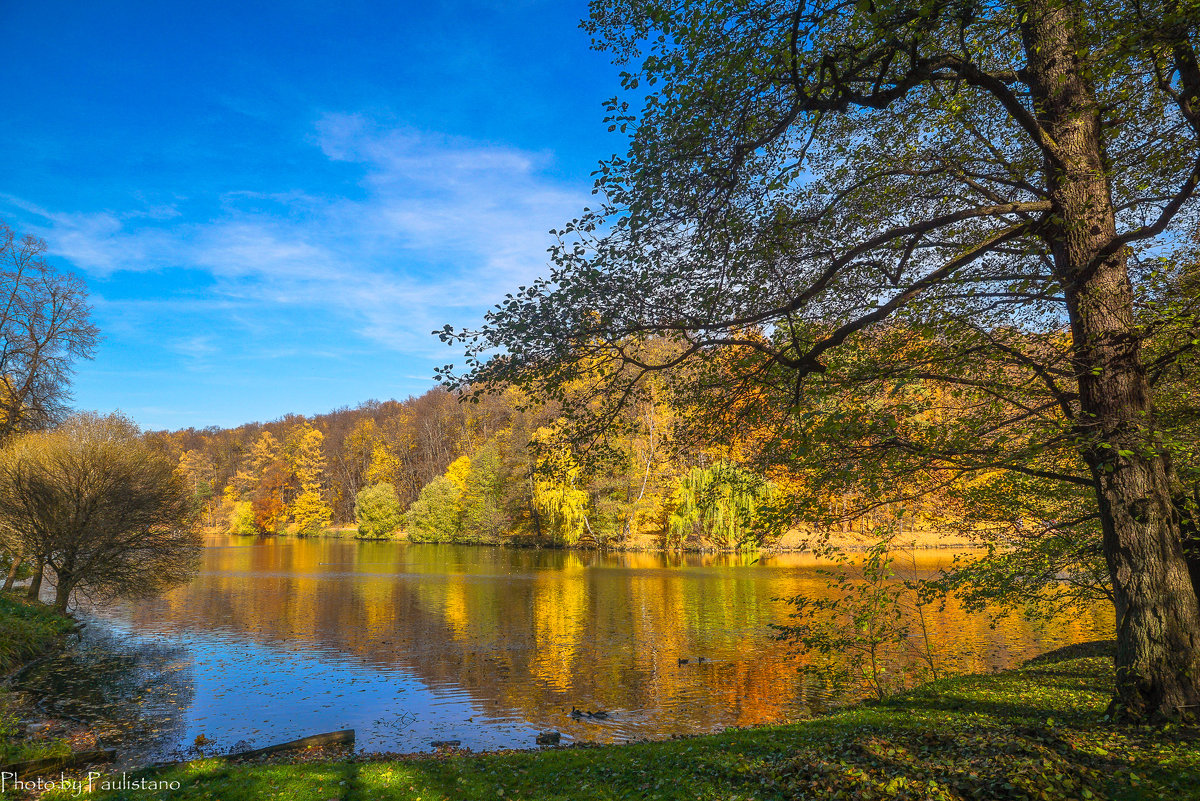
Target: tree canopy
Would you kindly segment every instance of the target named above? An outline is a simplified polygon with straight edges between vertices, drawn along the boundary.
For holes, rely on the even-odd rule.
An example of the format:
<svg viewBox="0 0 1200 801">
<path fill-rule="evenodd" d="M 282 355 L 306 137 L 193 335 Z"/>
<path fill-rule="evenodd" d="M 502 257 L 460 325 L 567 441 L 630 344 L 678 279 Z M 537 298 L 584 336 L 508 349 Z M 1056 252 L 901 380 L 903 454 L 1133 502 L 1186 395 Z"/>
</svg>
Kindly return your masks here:
<svg viewBox="0 0 1200 801">
<path fill-rule="evenodd" d="M 98 329 L 91 323 L 86 286 L 77 276 L 57 271 L 45 261 L 46 243 L 31 236 L 19 237 L 4 223 L 0 221 L 0 441 L 17 432 L 42 428 L 60 419 L 64 415 L 73 360 L 90 357 L 99 338 Z"/>
<path fill-rule="evenodd" d="M 593 429 L 603 427 L 653 372 L 673 374 L 676 390 L 710 400 L 701 424 L 737 427 L 741 415 L 775 411 L 780 437 L 766 451 L 781 459 L 810 453 L 823 433 L 854 447 L 842 464 L 881 465 L 928 478 L 927 486 L 1006 473 L 1088 494 L 1118 614 L 1118 709 L 1131 716 L 1176 717 L 1200 709 L 1200 612 L 1183 553 L 1179 509 L 1181 449 L 1159 413 L 1164 378 L 1200 342 L 1196 262 L 1192 255 L 1200 174 L 1200 6 L 1190 0 L 977 2 L 627 0 L 593 3 L 587 29 L 623 65 L 625 92 L 643 95 L 640 113 L 619 97 L 608 102 L 610 126 L 630 133 L 629 151 L 602 164 L 596 182 L 599 204 L 558 231 L 551 275 L 510 295 L 477 331 L 442 331 L 443 339 L 466 343 L 467 369 L 445 377 L 465 388 L 512 381 L 570 403 Z M 942 405 L 971 425 L 939 425 L 934 412 Z M 581 403 L 576 389 L 583 368 L 598 375 Z"/>
<path fill-rule="evenodd" d="M 115 414 L 105 417 L 88 414 L 75 416 L 53 431 L 26 434 L 0 452 L 0 536 L 7 547 L 35 558 L 54 572 L 57 608 L 64 611 L 76 589 L 94 597 L 139 597 L 155 594 L 193 575 L 202 543 L 194 525 L 195 509 L 191 492 L 172 461 L 144 441 L 133 423 Z"/>
</svg>

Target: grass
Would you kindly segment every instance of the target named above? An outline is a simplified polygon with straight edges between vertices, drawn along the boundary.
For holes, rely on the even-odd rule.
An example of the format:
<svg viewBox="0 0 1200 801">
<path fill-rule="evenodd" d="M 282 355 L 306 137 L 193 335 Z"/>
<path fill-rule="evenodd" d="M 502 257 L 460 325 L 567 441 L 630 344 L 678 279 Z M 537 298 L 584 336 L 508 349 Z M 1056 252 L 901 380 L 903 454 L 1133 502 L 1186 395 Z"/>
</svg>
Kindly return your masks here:
<svg viewBox="0 0 1200 801">
<path fill-rule="evenodd" d="M 59 614 L 41 603 L 27 600 L 15 593 L 0 593 L 0 678 L 7 676 L 28 662 L 56 646 L 74 625 L 74 621 Z M 8 691 L 0 683 L 0 765 L 67 753 L 70 749 L 64 741 L 57 739 L 28 741 L 21 736 L 19 721 L 24 701 L 19 695 Z"/>
<path fill-rule="evenodd" d="M 1093 650 L 1082 655 L 1078 648 L 1063 655 L 1046 657 L 1004 673 L 945 679 L 892 698 L 797 724 L 728 731 L 722 734 L 649 743 L 489 754 L 242 765 L 206 760 L 130 778 L 177 783 L 178 789 L 97 792 L 92 798 L 112 799 L 354 801 L 381 799 L 526 799 L 530 801 L 586 801 L 590 799 L 755 799 L 1160 799 L 1200 799 L 1200 729 L 1193 727 L 1144 727 L 1112 724 L 1102 718 L 1112 690 L 1112 659 Z"/>
<path fill-rule="evenodd" d="M 55 612 L 49 607 L 38 602 L 26 600 L 21 593 L 0 593 L 0 631 L 4 631 L 0 643 L 0 677 L 6 676 L 26 662 L 42 654 L 75 626 L 73 621 Z"/>
</svg>

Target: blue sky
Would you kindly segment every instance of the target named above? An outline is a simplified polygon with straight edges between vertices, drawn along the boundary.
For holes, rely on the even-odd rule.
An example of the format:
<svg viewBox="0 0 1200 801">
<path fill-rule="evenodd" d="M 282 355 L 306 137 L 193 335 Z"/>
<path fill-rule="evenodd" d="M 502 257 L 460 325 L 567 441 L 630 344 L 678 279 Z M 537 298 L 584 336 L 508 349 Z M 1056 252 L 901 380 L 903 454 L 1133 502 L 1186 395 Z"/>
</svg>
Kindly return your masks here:
<svg viewBox="0 0 1200 801">
<path fill-rule="evenodd" d="M 147 428 L 226 426 L 419 393 L 432 386 L 432 369 L 459 356 L 428 333 L 444 324 L 471 325 L 508 290 L 546 271 L 547 231 L 576 215 L 590 201 L 591 173 L 598 161 L 624 146 L 603 124 L 602 99 L 617 93 L 617 71 L 576 26 L 587 10 L 584 2 L 192 2 L 5 0 L 0 7 L 7 45 L 1 50 L 0 217 L 16 230 L 45 238 L 54 264 L 85 276 L 104 338 L 94 361 L 79 363 L 74 388 L 76 407 L 123 411 Z"/>
</svg>

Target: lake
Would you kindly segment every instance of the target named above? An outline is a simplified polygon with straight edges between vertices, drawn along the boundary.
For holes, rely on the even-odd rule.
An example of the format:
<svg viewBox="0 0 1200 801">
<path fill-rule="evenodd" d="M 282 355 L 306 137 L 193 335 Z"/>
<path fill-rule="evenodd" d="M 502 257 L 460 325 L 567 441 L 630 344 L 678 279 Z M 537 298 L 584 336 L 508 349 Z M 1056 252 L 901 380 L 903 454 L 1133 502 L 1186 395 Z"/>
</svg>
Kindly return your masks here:
<svg viewBox="0 0 1200 801">
<path fill-rule="evenodd" d="M 341 728 L 357 729 L 359 749 L 396 752 L 427 751 L 434 740 L 456 740 L 475 750 L 533 746 L 536 732 L 558 730 L 566 741 L 612 742 L 716 731 L 726 727 L 785 722 L 827 708 L 833 696 L 821 682 L 800 674 L 786 644 L 773 640 L 770 623 L 786 621 L 785 596 L 823 592 L 822 563 L 809 554 L 745 555 L 614 553 L 375 542 L 371 541 L 211 538 L 196 579 L 161 598 L 83 610 L 88 625 L 78 650 L 30 672 L 22 685 L 42 695 L 46 710 L 96 723 L 105 739 L 122 749 L 124 765 L 184 755 L 201 734 L 210 744 L 206 753 L 274 743 Z M 1112 636 L 1113 612 L 1107 605 L 1044 629 L 1011 619 L 992 629 L 986 616 L 966 614 L 953 605 L 928 611 L 931 635 L 944 665 L 966 673 L 1001 669 L 1060 645 Z M 913 575 L 933 575 L 955 552 L 919 551 L 909 567 Z M 572 718 L 572 707 L 610 712 L 605 720 Z"/>
</svg>

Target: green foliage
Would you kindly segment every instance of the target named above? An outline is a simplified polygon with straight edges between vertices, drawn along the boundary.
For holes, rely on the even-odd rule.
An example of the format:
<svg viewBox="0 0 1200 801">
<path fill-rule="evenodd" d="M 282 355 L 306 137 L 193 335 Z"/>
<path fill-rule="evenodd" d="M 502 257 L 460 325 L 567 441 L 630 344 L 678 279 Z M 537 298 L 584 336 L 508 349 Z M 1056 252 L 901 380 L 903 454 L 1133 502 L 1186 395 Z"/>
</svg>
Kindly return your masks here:
<svg viewBox="0 0 1200 801">
<path fill-rule="evenodd" d="M 537 460 L 530 474 L 530 503 L 536 516 L 536 532 L 558 543 L 572 545 L 579 541 L 588 523 L 589 493 L 580 486 L 582 482 L 582 468 L 576 460 L 569 444 L 561 440 L 559 431 L 549 428 L 543 428 L 535 432 L 531 442 L 537 447 Z"/>
<path fill-rule="evenodd" d="M 696 467 L 678 479 L 667 527 L 667 541 L 672 544 L 711 543 L 719 547 L 734 548 L 757 544 L 762 535 L 761 529 L 755 526 L 756 516 L 760 506 L 773 494 L 773 488 L 765 479 L 729 462 L 719 462 L 707 467 Z"/>
<path fill-rule="evenodd" d="M 497 541 L 508 526 L 508 519 L 502 508 L 503 484 L 502 466 L 496 443 L 490 443 L 471 455 L 470 469 L 465 478 L 463 494 L 461 499 L 462 511 L 461 529 L 476 540 Z"/>
<path fill-rule="evenodd" d="M 355 513 L 359 536 L 369 538 L 380 538 L 390 536 L 401 524 L 402 518 L 399 501 L 394 486 L 389 483 L 377 483 L 364 488 L 356 494 Z"/>
<path fill-rule="evenodd" d="M 58 738 L 32 740 L 24 738 L 18 713 L 16 709 L 19 702 L 4 689 L 0 689 L 0 765 L 5 765 L 32 760 L 69 755 L 72 751 L 71 744 L 66 740 Z M 0 795 L 5 800 L 14 797 L 6 793 Z"/>
<path fill-rule="evenodd" d="M 956 555 L 952 566 L 939 579 L 929 582 L 927 591 L 956 596 L 966 609 L 973 611 L 987 610 L 997 619 L 1016 612 L 1029 620 L 1048 621 L 1087 607 L 1099 600 L 1113 601 L 1108 578 L 1099 545 L 1099 537 L 1086 537 L 1087 530 L 1073 529 L 1057 530 L 1043 524 L 1025 538 L 1000 542 L 988 541 L 985 552 Z"/>
<path fill-rule="evenodd" d="M 461 522 L 463 491 L 449 476 L 438 476 L 426 485 L 404 516 L 404 526 L 406 535 L 409 539 L 420 542 L 454 542 L 461 532 Z"/>
<path fill-rule="evenodd" d="M 405 534 L 414 541 L 441 542 L 495 543 L 508 533 L 509 519 L 504 508 L 507 480 L 497 441 L 490 441 L 470 455 L 461 457 L 450 464 L 446 473 L 427 484 L 404 516 Z"/>
<path fill-rule="evenodd" d="M 864 688 L 881 699 L 904 687 L 904 678 L 897 671 L 902 662 L 900 650 L 912 647 L 911 637 L 914 627 L 919 627 L 920 641 L 919 651 L 925 659 L 933 679 L 938 675 L 924 624 L 924 601 L 914 584 L 901 580 L 894 568 L 893 542 L 896 533 L 888 532 L 855 561 L 850 555 L 837 554 L 841 569 L 818 571 L 825 577 L 827 592 L 817 596 L 799 595 L 786 600 L 793 608 L 790 616 L 795 623 L 777 626 L 777 638 L 794 644 L 802 655 L 811 660 L 804 668 L 831 679 L 835 687 L 850 689 Z"/>
<path fill-rule="evenodd" d="M 0 593 L 0 672 L 0 678 L 5 677 L 23 664 L 58 646 L 75 625 L 74 621 L 37 602 L 27 600 L 16 594 Z M 0 683 L 0 765 L 69 753 L 70 747 L 66 741 L 59 739 L 28 741 L 22 735 L 20 724 L 21 700 L 14 694 L 10 694 Z"/>
<path fill-rule="evenodd" d="M 0 630 L 5 634 L 0 639 L 0 677 L 4 676 L 25 662 L 40 654 L 72 629 L 74 622 L 45 605 L 32 601 L 27 601 L 16 594 L 0 593 Z"/>
<path fill-rule="evenodd" d="M 252 536 L 257 534 L 258 530 L 255 524 L 255 514 L 251 501 L 237 501 L 232 506 L 229 523 L 229 533 L 242 536 Z"/>
</svg>

